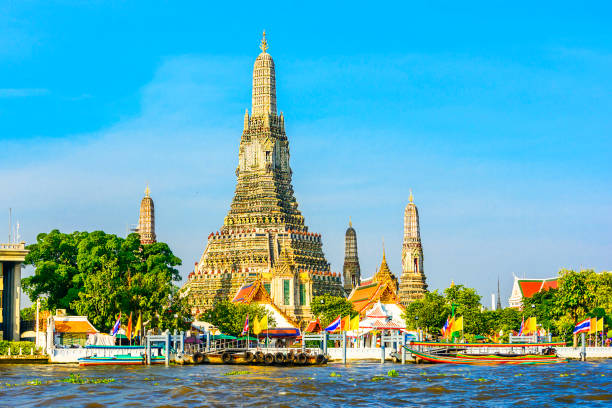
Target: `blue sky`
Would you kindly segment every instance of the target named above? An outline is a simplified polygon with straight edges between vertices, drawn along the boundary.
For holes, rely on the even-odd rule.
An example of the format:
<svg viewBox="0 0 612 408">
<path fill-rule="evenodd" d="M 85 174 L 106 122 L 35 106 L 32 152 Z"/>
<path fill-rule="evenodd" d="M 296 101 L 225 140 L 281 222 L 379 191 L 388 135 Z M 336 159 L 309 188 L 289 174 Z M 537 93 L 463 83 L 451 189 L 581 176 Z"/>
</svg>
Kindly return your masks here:
<svg viewBox="0 0 612 408">
<path fill-rule="evenodd" d="M 561 267 L 607 269 L 612 268 L 612 29 L 609 2 L 593 2 L 587 7 L 570 2 L 528 3 L 503 6 L 482 2 L 466 4 L 453 2 L 416 6 L 387 3 L 233 3 L 228 7 L 200 2 L 65 1 L 57 2 L 13 1 L 0 3 L 0 189 L 0 211 L 12 207 L 26 242 L 33 242 L 37 234 L 57 227 L 64 231 L 99 229 L 124 235 L 129 224 L 136 224 L 142 191 L 149 182 L 156 207 L 157 233 L 183 260 L 182 275 L 187 276 L 202 253 L 208 233 L 219 229 L 234 192 L 237 151 L 245 109 L 250 107 L 251 72 L 262 30 L 266 29 L 277 72 L 278 107 L 285 115 L 297 199 L 311 231 L 323 233 L 324 251 L 334 271 L 342 271 L 344 234 L 350 215 L 356 228 L 363 277 L 372 275 L 380 262 L 383 236 L 391 269 L 399 277 L 403 213 L 411 187 L 420 210 L 426 274 L 431 289 L 445 289 L 452 280 L 478 289 L 487 305 L 500 275 L 504 304 L 510 292 L 513 276 L 552 277 Z"/>
</svg>

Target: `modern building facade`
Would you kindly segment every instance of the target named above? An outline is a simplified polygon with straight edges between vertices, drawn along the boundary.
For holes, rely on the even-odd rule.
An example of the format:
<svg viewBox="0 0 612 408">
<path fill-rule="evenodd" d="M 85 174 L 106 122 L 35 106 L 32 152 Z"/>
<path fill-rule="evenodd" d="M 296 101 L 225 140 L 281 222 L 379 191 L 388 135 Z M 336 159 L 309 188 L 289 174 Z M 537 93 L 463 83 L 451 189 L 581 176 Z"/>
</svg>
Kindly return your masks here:
<svg viewBox="0 0 612 408">
<path fill-rule="evenodd" d="M 21 268 L 26 256 L 29 251 L 25 249 L 25 242 L 17 243 L 0 244 L 0 340 L 20 341 L 20 311 L 21 289 Z"/>
<path fill-rule="evenodd" d="M 360 285 L 360 277 L 361 279 L 360 267 L 357 248 L 357 241 L 356 232 L 352 225 L 351 219 L 349 221 L 349 226 L 345 234 L 345 256 L 343 268 L 344 289 L 347 296 L 351 293 L 352 290 Z"/>
<path fill-rule="evenodd" d="M 276 96 L 275 67 L 272 57 L 267 53 L 268 45 L 264 34 L 260 53 L 253 64 L 252 111 L 245 113 L 243 130 L 238 153 L 238 164 L 236 169 L 237 185 L 231 206 L 220 230 L 209 234 L 204 253 L 182 289 L 190 301 L 192 313 L 196 314 L 212 306 L 217 299 L 229 299 L 242 286 L 259 278 L 276 305 L 291 317 L 299 321 L 310 317 L 310 303 L 314 296 L 327 293 L 342 295 L 343 291 L 340 275 L 332 272 L 323 252 L 321 235 L 309 231 L 294 195 L 290 164 L 289 141 L 286 135 L 283 113 L 277 114 Z"/>
<path fill-rule="evenodd" d="M 403 305 L 407 305 L 413 301 L 423 298 L 427 288 L 426 279 L 423 266 L 424 261 L 423 252 L 420 235 L 420 230 L 418 209 L 414 203 L 413 195 L 411 190 L 408 204 L 405 209 L 404 218 L 404 234 L 402 250 L 402 274 L 400 282 L 399 296 Z"/>
</svg>

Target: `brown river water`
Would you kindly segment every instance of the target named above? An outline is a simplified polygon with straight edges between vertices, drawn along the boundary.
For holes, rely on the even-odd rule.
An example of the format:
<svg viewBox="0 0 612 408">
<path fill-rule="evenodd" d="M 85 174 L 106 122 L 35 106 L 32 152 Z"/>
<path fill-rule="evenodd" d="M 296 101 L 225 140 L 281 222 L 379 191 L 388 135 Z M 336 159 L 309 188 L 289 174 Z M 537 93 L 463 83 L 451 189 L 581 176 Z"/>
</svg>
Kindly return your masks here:
<svg viewBox="0 0 612 408">
<path fill-rule="evenodd" d="M 298 368 L 200 365 L 196 366 L 149 366 L 81 368 L 75 365 L 0 365 L 0 407 L 104 407 L 108 406 L 189 407 L 205 406 L 218 407 L 260 406 L 265 407 L 401 407 L 426 406 L 483 407 L 502 407 L 520 404 L 531 407 L 566 407 L 571 406 L 612 407 L 612 361 L 576 362 L 564 364 L 533 366 L 478 366 L 371 364 L 332 364 L 322 367 L 302 367 Z M 60 381 L 77 372 L 85 380 L 104 380 L 113 382 L 80 384 Z M 398 376 L 388 376 L 389 370 L 397 370 Z"/>
</svg>

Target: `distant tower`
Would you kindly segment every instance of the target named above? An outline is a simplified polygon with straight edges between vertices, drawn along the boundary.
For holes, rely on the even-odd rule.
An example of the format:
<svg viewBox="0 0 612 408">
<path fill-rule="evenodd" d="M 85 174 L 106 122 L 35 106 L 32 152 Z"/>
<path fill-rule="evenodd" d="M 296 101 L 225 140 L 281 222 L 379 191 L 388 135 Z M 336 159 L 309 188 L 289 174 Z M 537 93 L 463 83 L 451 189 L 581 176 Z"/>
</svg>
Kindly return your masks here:
<svg viewBox="0 0 612 408">
<path fill-rule="evenodd" d="M 498 277 L 497 300 L 497 305 L 496 310 L 500 310 L 502 309 L 500 293 L 500 289 L 499 276 Z"/>
<path fill-rule="evenodd" d="M 345 257 L 343 269 L 344 285 L 344 291 L 348 294 L 356 287 L 360 285 L 360 268 L 358 256 L 356 232 L 352 225 L 350 218 L 349 221 L 349 225 L 345 235 Z"/>
<path fill-rule="evenodd" d="M 399 294 L 402 305 L 406 305 L 415 300 L 422 299 L 427 289 L 426 279 L 423 268 L 423 253 L 420 236 L 419 218 L 417 208 L 413 201 L 412 191 L 410 191 L 409 202 L 405 209 L 404 222 L 404 237 L 402 251 L 402 273 Z"/>
<path fill-rule="evenodd" d="M 150 196 L 150 190 L 147 185 L 145 192 L 145 197 L 141 200 L 139 220 L 137 231 L 140 235 L 142 245 L 143 244 L 151 244 L 156 242 L 155 225 L 154 204 L 152 199 Z"/>
</svg>

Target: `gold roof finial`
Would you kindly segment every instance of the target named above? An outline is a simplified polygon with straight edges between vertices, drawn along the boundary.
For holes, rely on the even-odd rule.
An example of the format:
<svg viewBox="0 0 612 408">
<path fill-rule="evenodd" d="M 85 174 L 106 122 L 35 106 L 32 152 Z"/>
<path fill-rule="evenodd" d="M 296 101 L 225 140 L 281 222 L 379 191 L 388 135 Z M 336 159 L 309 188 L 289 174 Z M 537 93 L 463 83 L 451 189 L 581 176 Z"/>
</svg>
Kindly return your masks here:
<svg viewBox="0 0 612 408">
<path fill-rule="evenodd" d="M 349 227 L 352 227 L 352 221 L 350 215 L 349 218 Z"/>
<path fill-rule="evenodd" d="M 263 31 L 263 37 L 261 41 L 260 48 L 265 54 L 268 48 L 268 47 L 266 39 L 266 33 L 264 29 Z"/>
<path fill-rule="evenodd" d="M 150 196 L 150 189 L 148 183 L 147 186 L 145 190 L 145 196 L 148 197 Z"/>
<path fill-rule="evenodd" d="M 455 285 L 454 280 L 452 280 L 451 283 L 451 287 L 454 287 Z"/>
<path fill-rule="evenodd" d="M 409 202 L 412 203 L 413 203 L 413 198 L 414 198 L 413 196 L 412 189 L 410 189 Z"/>
</svg>

